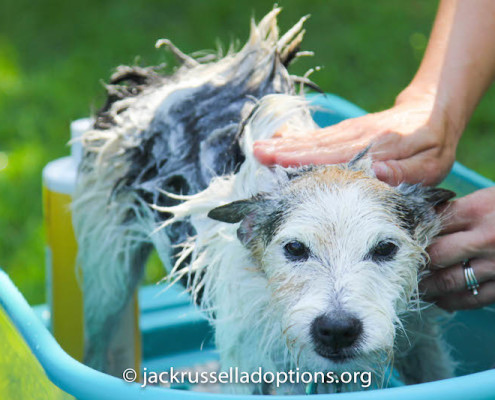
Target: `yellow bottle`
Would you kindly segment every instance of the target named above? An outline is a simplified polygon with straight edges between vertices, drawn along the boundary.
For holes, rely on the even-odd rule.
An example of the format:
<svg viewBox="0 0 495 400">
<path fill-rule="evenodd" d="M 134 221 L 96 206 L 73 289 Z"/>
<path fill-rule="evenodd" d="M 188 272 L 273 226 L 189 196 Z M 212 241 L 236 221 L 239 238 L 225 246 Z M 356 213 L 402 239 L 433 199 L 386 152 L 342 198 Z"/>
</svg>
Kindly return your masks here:
<svg viewBox="0 0 495 400">
<path fill-rule="evenodd" d="M 63 349 L 75 359 L 82 361 L 83 353 L 83 308 L 81 288 L 76 277 L 76 264 L 77 246 L 72 224 L 70 209 L 72 199 L 71 196 L 74 191 L 78 164 L 81 158 L 82 149 L 80 143 L 75 142 L 71 147 L 71 155 L 53 161 L 47 164 L 43 170 L 43 196 L 46 239 L 46 264 L 47 300 L 51 316 L 51 331 Z M 71 122 L 71 137 L 75 138 L 79 136 L 90 127 L 92 121 L 88 118 Z"/>
<path fill-rule="evenodd" d="M 77 245 L 72 224 L 70 208 L 76 181 L 77 169 L 82 156 L 82 146 L 77 140 L 73 141 L 71 147 L 71 155 L 53 161 L 47 164 L 43 170 L 43 196 L 46 237 L 46 265 L 47 299 L 51 316 L 51 330 L 55 338 L 64 350 L 75 359 L 82 361 L 83 357 L 84 336 L 83 319 L 83 296 L 81 288 L 82 277 L 76 276 L 76 267 Z M 112 345 L 120 349 L 125 349 L 126 354 L 121 354 L 120 360 L 128 365 L 123 365 L 124 369 L 132 367 L 139 372 L 141 352 L 141 341 L 138 326 L 137 296 L 126 311 L 122 322 L 125 328 L 121 330 L 119 336 Z M 71 122 L 71 139 L 76 139 L 80 136 L 91 127 L 92 121 L 89 117 Z"/>
</svg>

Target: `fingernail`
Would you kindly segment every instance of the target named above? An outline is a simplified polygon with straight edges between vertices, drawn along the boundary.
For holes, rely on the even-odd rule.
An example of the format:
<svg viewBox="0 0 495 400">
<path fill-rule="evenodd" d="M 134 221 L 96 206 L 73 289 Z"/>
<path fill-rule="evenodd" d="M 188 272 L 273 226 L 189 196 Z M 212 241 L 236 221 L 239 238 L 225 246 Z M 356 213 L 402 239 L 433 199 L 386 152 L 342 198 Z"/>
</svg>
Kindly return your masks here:
<svg viewBox="0 0 495 400">
<path fill-rule="evenodd" d="M 271 154 L 275 152 L 275 148 L 273 146 L 267 145 L 262 145 L 260 146 L 256 146 L 257 150 L 261 150 L 263 153 L 267 154 Z"/>
<path fill-rule="evenodd" d="M 391 172 L 390 168 L 384 163 L 382 162 L 377 162 L 373 163 L 372 168 L 377 177 L 381 180 L 387 180 L 390 178 Z"/>
<path fill-rule="evenodd" d="M 253 146 L 253 150 L 255 151 L 260 150 L 264 151 L 265 147 L 265 144 L 260 142 L 254 142 Z"/>
</svg>

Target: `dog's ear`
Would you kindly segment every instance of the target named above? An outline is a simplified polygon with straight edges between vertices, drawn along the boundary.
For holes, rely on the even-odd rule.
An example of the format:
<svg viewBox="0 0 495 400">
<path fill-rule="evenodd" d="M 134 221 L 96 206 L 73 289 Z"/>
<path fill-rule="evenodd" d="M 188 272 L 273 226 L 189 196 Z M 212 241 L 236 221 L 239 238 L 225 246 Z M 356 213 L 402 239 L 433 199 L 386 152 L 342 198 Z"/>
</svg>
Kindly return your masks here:
<svg viewBox="0 0 495 400">
<path fill-rule="evenodd" d="M 252 249 L 259 245 L 268 243 L 279 225 L 283 208 L 276 200 L 264 198 L 261 194 L 250 199 L 236 201 L 213 209 L 208 213 L 208 217 L 222 222 L 233 223 L 241 222 L 236 235 L 243 245 Z"/>
<path fill-rule="evenodd" d="M 422 208 L 428 207 L 433 208 L 440 206 L 456 196 L 456 193 L 450 190 L 441 188 L 431 187 L 426 187 L 418 184 L 414 185 L 406 184 L 401 184 L 396 188 L 400 193 L 417 207 L 419 206 Z"/>
<path fill-rule="evenodd" d="M 210 218 L 221 222 L 232 223 L 236 223 L 242 221 L 246 216 L 254 211 L 258 206 L 259 200 L 253 199 L 248 199 L 235 201 L 215 208 L 209 211 L 210 212 L 206 215 Z"/>
<path fill-rule="evenodd" d="M 371 149 L 371 144 L 357 154 L 348 162 L 347 167 L 348 168 L 355 171 L 363 171 L 368 175 L 374 177 L 375 175 L 372 169 L 372 159 L 369 153 L 370 147 Z"/>
<path fill-rule="evenodd" d="M 441 225 L 441 219 L 438 215 L 437 208 L 456 196 L 455 192 L 442 188 L 426 187 L 419 185 L 401 184 L 396 188 L 401 197 L 398 208 L 399 214 L 404 227 L 408 229 L 413 234 L 417 240 L 426 245 L 439 233 Z"/>
<path fill-rule="evenodd" d="M 424 188 L 423 196 L 426 202 L 428 203 L 433 207 L 441 206 L 456 196 L 456 193 L 448 189 L 429 187 Z"/>
</svg>

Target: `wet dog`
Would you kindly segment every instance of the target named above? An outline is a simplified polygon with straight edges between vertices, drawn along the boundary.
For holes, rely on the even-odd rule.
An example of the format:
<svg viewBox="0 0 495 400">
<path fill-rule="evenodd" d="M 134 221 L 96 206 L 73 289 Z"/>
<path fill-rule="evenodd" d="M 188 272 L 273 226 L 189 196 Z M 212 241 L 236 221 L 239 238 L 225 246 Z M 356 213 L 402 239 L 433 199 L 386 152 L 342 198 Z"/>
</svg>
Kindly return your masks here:
<svg viewBox="0 0 495 400">
<path fill-rule="evenodd" d="M 392 363 L 406 383 L 424 382 L 452 376 L 453 367 L 439 332 L 437 308 L 422 304 L 417 289 L 428 259 L 425 249 L 440 230 L 441 219 L 434 210 L 454 195 L 446 190 L 403 184 L 395 188 L 377 180 L 371 169 L 371 156 L 362 151 L 349 164 L 287 168 L 262 166 L 252 157 L 252 141 L 269 138 L 282 127 L 302 136 L 315 128 L 307 101 L 294 91 L 297 83 L 308 83 L 306 78 L 290 76 L 286 68 L 298 55 L 303 33 L 302 20 L 280 38 L 274 9 L 252 31 L 248 42 L 240 51 L 215 60 L 200 60 L 184 55 L 168 41 L 163 41 L 182 62 L 182 66 L 169 77 L 152 68 L 120 67 L 109 85 L 109 100 L 97 118 L 94 129 L 83 136 L 85 152 L 80 168 L 74 206 L 74 219 L 83 277 L 86 347 L 85 361 L 95 368 L 109 371 L 109 348 L 116 325 L 137 286 L 150 251 L 155 248 L 168 271 L 171 283 L 184 282 L 215 328 L 215 339 L 223 368 L 236 367 L 247 373 L 261 367 L 266 371 L 373 371 L 378 387 L 384 382 L 386 368 Z M 279 388 L 241 383 L 228 388 L 237 393 L 304 393 L 304 385 L 289 385 Z M 333 385 L 320 385 L 318 393 L 335 391 Z M 346 391 L 359 387 L 348 385 Z"/>
</svg>

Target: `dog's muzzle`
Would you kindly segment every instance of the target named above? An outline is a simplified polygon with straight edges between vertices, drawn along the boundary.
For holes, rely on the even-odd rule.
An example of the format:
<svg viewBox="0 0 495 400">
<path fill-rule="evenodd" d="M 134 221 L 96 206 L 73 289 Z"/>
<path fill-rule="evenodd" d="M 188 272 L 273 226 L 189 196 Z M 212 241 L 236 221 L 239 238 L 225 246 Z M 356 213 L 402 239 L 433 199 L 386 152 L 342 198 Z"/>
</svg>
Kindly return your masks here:
<svg viewBox="0 0 495 400">
<path fill-rule="evenodd" d="M 315 351 L 320 355 L 333 361 L 341 362 L 353 357 L 353 348 L 363 331 L 363 326 L 362 321 L 350 314 L 344 314 L 340 313 L 335 315 L 324 314 L 316 317 L 311 326 L 311 333 L 315 347 Z"/>
</svg>

